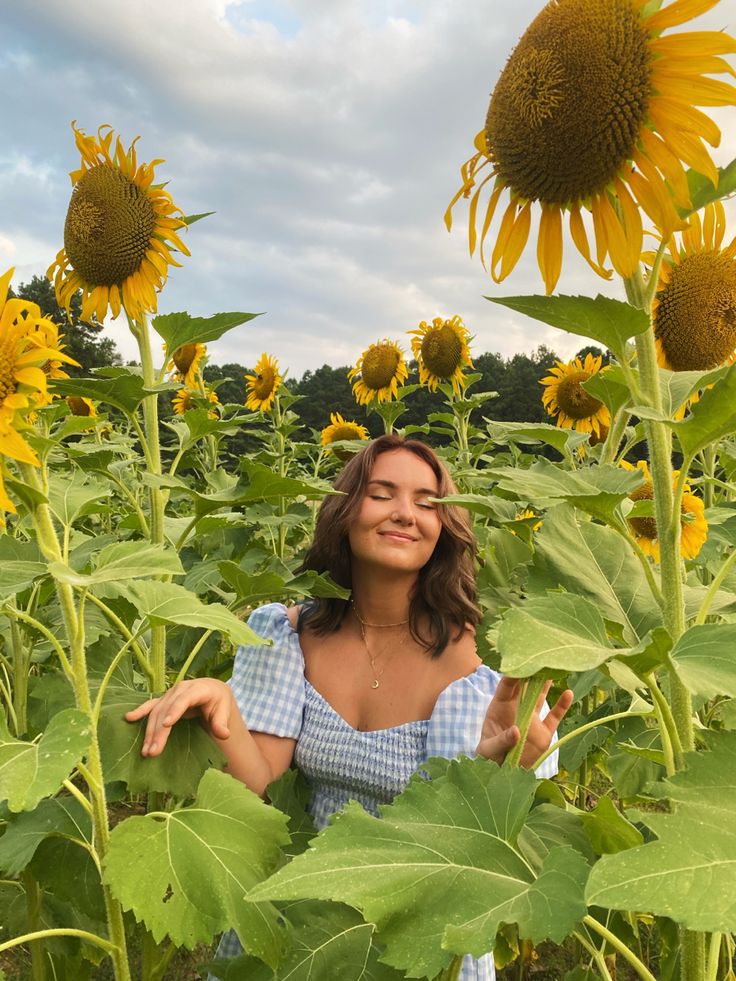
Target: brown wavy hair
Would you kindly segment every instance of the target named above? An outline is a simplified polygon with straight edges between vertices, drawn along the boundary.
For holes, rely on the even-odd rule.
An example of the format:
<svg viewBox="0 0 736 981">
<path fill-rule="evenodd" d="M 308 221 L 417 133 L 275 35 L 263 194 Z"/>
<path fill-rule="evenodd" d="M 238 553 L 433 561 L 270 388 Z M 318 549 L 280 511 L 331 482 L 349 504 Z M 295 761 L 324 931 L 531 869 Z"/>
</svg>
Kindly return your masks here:
<svg viewBox="0 0 736 981">
<path fill-rule="evenodd" d="M 467 624 L 475 626 L 481 621 L 481 612 L 477 602 L 476 569 L 477 545 L 466 510 L 458 506 L 438 504 L 437 509 L 442 529 L 431 558 L 420 571 L 410 599 L 409 624 L 411 636 L 435 658 L 447 647 L 453 630 L 458 640 Z M 444 465 L 430 447 L 417 440 L 406 440 L 396 435 L 385 435 L 376 439 L 349 461 L 334 483 L 335 490 L 343 492 L 325 498 L 319 510 L 313 542 L 299 571 L 327 572 L 341 587 L 352 589 L 352 556 L 349 540 L 349 529 L 361 506 L 375 461 L 381 454 L 401 449 L 408 451 L 430 466 L 438 481 L 438 498 L 458 492 Z M 349 601 L 332 598 L 317 598 L 303 605 L 298 620 L 299 632 L 306 624 L 318 634 L 327 634 L 338 630 L 349 608 Z"/>
</svg>

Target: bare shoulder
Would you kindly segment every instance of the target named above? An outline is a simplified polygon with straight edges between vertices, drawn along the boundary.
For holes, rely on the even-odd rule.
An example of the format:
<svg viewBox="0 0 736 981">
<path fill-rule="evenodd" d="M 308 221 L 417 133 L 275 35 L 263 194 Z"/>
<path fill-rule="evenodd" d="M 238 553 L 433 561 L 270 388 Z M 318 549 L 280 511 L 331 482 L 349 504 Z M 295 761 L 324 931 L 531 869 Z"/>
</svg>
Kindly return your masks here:
<svg viewBox="0 0 736 981">
<path fill-rule="evenodd" d="M 456 671 L 462 674 L 467 674 L 473 671 L 482 663 L 477 653 L 476 646 L 476 629 L 472 624 L 466 623 L 464 628 L 459 635 L 453 635 L 446 650 L 449 655 L 448 661 L 451 661 Z"/>
<path fill-rule="evenodd" d="M 295 632 L 297 628 L 299 615 L 301 610 L 301 604 L 290 607 L 287 610 L 287 617 L 291 627 Z"/>
</svg>

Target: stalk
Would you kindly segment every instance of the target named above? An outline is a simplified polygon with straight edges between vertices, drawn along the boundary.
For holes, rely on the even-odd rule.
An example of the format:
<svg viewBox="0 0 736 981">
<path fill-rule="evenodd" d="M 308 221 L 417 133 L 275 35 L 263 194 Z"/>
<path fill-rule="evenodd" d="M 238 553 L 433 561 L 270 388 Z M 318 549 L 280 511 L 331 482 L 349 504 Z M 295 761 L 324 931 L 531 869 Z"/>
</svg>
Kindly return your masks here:
<svg viewBox="0 0 736 981">
<path fill-rule="evenodd" d="M 13 704 L 16 732 L 16 737 L 21 738 L 27 731 L 28 674 L 30 666 L 30 658 L 23 642 L 23 638 L 17 622 L 11 614 L 10 622 L 13 669 Z"/>
<path fill-rule="evenodd" d="M 606 927 L 590 915 L 585 915 L 582 921 L 586 927 L 599 935 L 621 956 L 629 963 L 642 981 L 658 981 L 654 976 L 637 956 L 614 934 Z M 694 976 L 689 981 L 694 981 Z"/>
<path fill-rule="evenodd" d="M 142 402 L 146 442 L 148 447 L 147 463 L 150 472 L 158 476 L 162 475 L 160 443 L 159 439 L 158 394 L 150 393 Z M 151 639 L 150 662 L 152 674 L 151 683 L 153 694 L 162 694 L 166 687 L 166 627 L 162 625 L 151 626 Z M 148 320 L 134 321 L 128 318 L 129 326 L 138 344 L 144 384 L 146 388 L 154 387 L 158 380 L 153 361 L 151 349 Z M 152 544 L 164 545 L 164 497 L 160 487 L 152 486 L 149 490 L 151 516 L 150 537 Z"/>
<path fill-rule="evenodd" d="M 69 645 L 69 656 L 76 707 L 93 719 L 93 707 L 88 681 L 83 617 L 78 615 L 72 588 L 66 583 L 56 581 L 55 586 L 61 609 Z M 89 790 L 95 846 L 101 860 L 105 856 L 109 843 L 109 831 L 104 778 L 96 725 L 92 724 L 87 762 L 83 769 Z M 131 981 L 122 909 L 104 882 L 102 886 L 111 940 L 111 944 L 105 944 L 109 949 L 113 962 L 116 981 Z M 41 551 L 48 562 L 61 561 L 61 551 L 48 504 L 39 504 L 31 514 Z M 36 490 L 41 490 L 39 476 L 33 466 L 18 463 L 23 480 Z M 50 935 L 50 931 L 41 931 L 45 935 Z"/>
<path fill-rule="evenodd" d="M 34 932 L 40 928 L 40 915 L 42 894 L 37 881 L 30 871 L 26 870 L 21 874 L 26 898 L 26 903 L 29 925 Z M 43 944 L 30 944 L 31 964 L 31 981 L 46 981 L 45 958 L 45 948 Z"/>
<path fill-rule="evenodd" d="M 518 742 L 507 755 L 504 764 L 514 767 L 519 767 L 521 758 L 533 717 L 536 704 L 545 686 L 546 680 L 542 675 L 535 675 L 525 682 L 518 704 L 516 724 L 520 731 L 520 737 Z"/>
</svg>

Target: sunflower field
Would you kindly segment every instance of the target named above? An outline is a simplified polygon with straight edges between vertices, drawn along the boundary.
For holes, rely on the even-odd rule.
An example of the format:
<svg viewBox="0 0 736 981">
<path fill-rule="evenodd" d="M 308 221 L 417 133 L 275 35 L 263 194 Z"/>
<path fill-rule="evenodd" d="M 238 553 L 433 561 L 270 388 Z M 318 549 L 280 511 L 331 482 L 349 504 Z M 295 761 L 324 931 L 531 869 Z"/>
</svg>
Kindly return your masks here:
<svg viewBox="0 0 736 981">
<path fill-rule="evenodd" d="M 30 301 L 10 297 L 11 269 L 0 280 L 0 978 L 142 981 L 189 977 L 182 960 L 223 981 L 391 981 L 405 977 L 457 981 L 464 957 L 493 950 L 499 976 L 589 980 L 736 981 L 736 229 L 727 230 L 725 199 L 736 193 L 736 161 L 719 169 L 708 152 L 721 135 L 707 108 L 734 105 L 734 37 L 690 26 L 719 0 L 551 0 L 533 21 L 505 65 L 445 221 L 467 205 L 469 245 L 498 284 L 512 273 L 534 230 L 544 293 L 488 300 L 600 345 L 610 355 L 559 362 L 539 381 L 547 424 L 493 422 L 493 392 L 476 392 L 469 333 L 459 315 L 422 322 L 403 339 L 383 338 L 369 344 L 350 373 L 356 401 L 379 415 L 385 429 L 437 442 L 459 490 L 450 500 L 471 511 L 480 548 L 479 585 L 484 614 L 477 647 L 485 663 L 525 682 L 518 721 L 523 737 L 544 683 L 573 688 L 576 700 L 558 736 L 559 776 L 540 781 L 511 754 L 502 768 L 483 759 L 431 760 L 377 820 L 354 802 L 317 837 L 305 810 L 307 789 L 293 770 L 269 788 L 269 805 L 224 772 L 221 754 L 195 719 L 177 724 L 162 757 L 141 757 L 143 728 L 125 721 L 126 712 L 185 677 L 229 676 L 234 648 L 258 640 L 244 619 L 261 602 L 350 594 L 329 577 L 297 571 L 331 479 L 368 436 L 364 427 L 336 413 L 308 434 L 279 362 L 265 352 L 247 381 L 246 404 L 226 404 L 203 378 L 208 345 L 254 317 L 238 311 L 201 318 L 156 310 L 171 267 L 187 262 L 201 215 L 186 216 L 148 163 L 105 126 L 93 137 L 74 126 L 79 159 L 60 249 L 48 272 L 63 308 L 81 293 L 83 318 L 125 315 L 140 352 L 139 366 L 99 368 L 91 378 L 69 378 L 63 330 Z M 560 294 L 566 218 L 571 243 L 600 277 L 622 279 L 626 300 Z M 437 406 L 422 425 L 401 427 L 402 415 L 420 386 L 432 392 Z M 231 961 L 213 959 L 217 935 L 234 926 L 246 951 Z M 246 432 L 254 449 L 246 455 L 230 451 L 232 435 Z M 569 958 L 555 973 L 540 973 L 555 947 Z M 164 400 L 174 405 L 169 421 L 158 418 Z"/>
</svg>

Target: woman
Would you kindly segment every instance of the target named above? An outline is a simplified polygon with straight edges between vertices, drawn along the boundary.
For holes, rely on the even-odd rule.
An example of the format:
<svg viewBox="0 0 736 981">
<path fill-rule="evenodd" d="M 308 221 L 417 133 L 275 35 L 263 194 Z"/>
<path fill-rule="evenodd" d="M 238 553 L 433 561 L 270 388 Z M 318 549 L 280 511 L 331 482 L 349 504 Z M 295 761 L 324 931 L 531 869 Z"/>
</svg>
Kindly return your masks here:
<svg viewBox="0 0 736 981">
<path fill-rule="evenodd" d="M 250 626 L 273 644 L 240 648 L 229 684 L 211 678 L 185 681 L 126 715 L 131 722 L 148 717 L 142 753 L 153 756 L 162 752 L 171 728 L 181 717 L 198 714 L 227 757 L 228 771 L 259 795 L 294 763 L 303 772 L 312 788 L 311 813 L 319 829 L 351 798 L 373 813 L 403 789 L 412 773 L 430 756 L 481 755 L 500 763 L 520 737 L 515 718 L 520 684 L 483 666 L 476 652 L 474 634 L 482 615 L 477 605 L 474 569 L 476 546 L 465 510 L 432 502 L 456 491 L 436 453 L 422 443 L 383 435 L 348 463 L 334 486 L 344 493 L 326 498 L 320 509 L 314 541 L 302 568 L 329 572 L 337 583 L 351 590 L 351 600 L 317 600 L 289 609 L 277 603 L 258 608 L 250 617 Z M 528 767 L 547 749 L 573 698 L 568 690 L 546 715 L 543 696 L 531 725 L 521 763 Z M 494 976 L 492 956 L 465 958 L 461 981 L 490 981 Z M 552 775 L 556 765 L 550 756 L 539 775 Z"/>
</svg>

